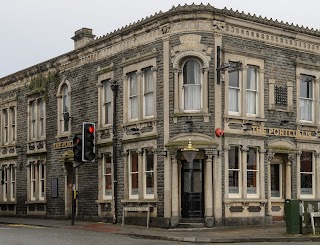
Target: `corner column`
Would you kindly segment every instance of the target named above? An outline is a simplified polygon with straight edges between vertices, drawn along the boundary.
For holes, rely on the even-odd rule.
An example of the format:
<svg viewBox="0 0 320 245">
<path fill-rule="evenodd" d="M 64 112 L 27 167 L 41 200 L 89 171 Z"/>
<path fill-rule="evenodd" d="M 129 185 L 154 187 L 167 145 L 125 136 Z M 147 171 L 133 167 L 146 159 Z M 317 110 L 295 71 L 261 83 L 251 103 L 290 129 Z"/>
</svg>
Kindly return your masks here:
<svg viewBox="0 0 320 245">
<path fill-rule="evenodd" d="M 205 222 L 207 227 L 213 227 L 214 223 L 213 214 L 213 185 L 212 178 L 213 174 L 212 169 L 213 149 L 205 149 L 205 153 L 207 157 L 205 167 L 205 174 L 204 178 L 205 178 L 204 188 L 205 206 Z"/>
<path fill-rule="evenodd" d="M 172 207 L 171 226 L 173 227 L 177 227 L 179 224 L 179 218 L 180 214 L 179 209 L 179 173 L 178 168 L 177 153 L 175 150 L 174 152 L 170 152 L 171 161 L 172 171 L 172 199 Z"/>
</svg>

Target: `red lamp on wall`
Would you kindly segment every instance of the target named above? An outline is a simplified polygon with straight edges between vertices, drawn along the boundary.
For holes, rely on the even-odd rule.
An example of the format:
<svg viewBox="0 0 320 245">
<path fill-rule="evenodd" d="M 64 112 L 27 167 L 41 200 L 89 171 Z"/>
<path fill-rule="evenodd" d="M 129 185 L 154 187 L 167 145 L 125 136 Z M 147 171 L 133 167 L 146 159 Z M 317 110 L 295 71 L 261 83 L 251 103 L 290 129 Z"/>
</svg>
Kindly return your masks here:
<svg viewBox="0 0 320 245">
<path fill-rule="evenodd" d="M 218 127 L 215 131 L 215 135 L 218 137 L 220 137 L 224 135 L 224 133 L 223 129 L 219 128 Z"/>
</svg>

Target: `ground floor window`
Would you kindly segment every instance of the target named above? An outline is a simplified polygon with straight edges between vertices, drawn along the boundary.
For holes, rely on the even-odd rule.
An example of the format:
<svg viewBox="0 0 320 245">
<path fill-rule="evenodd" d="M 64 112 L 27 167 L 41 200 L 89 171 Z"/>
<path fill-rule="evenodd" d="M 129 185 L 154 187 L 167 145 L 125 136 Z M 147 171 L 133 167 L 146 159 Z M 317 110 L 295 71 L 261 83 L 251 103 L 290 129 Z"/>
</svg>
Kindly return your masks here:
<svg viewBox="0 0 320 245">
<path fill-rule="evenodd" d="M 15 201 L 16 197 L 16 168 L 14 164 L 9 164 L 5 165 L 2 165 L 1 168 L 1 181 L 2 187 L 0 193 L 2 203 L 3 202 Z"/>
<path fill-rule="evenodd" d="M 300 158 L 300 180 L 301 186 L 300 184 L 301 195 L 313 195 L 314 193 L 314 175 L 313 156 L 313 152 L 303 151 Z"/>
<path fill-rule="evenodd" d="M 31 201 L 44 200 L 45 200 L 45 189 L 46 189 L 45 185 L 46 181 L 45 180 L 46 176 L 45 172 L 45 161 L 43 160 L 39 160 L 35 161 L 30 161 L 29 164 L 28 172 L 29 182 L 29 198 Z"/>
<path fill-rule="evenodd" d="M 112 199 L 112 160 L 110 156 L 111 155 L 104 154 L 103 159 L 102 166 L 103 184 L 103 198 L 106 199 Z"/>
</svg>

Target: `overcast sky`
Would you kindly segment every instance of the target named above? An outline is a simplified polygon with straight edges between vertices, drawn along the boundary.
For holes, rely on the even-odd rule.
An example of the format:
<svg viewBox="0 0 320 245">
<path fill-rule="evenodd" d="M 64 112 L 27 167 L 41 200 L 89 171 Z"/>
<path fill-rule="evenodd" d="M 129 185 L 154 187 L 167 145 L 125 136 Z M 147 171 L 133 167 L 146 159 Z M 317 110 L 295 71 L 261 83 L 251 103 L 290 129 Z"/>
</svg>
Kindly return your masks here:
<svg viewBox="0 0 320 245">
<path fill-rule="evenodd" d="M 183 0 L 82 0 L 1 0 L 0 9 L 0 78 L 5 76 L 73 50 L 74 41 L 70 39 L 74 34 L 75 31 L 83 27 L 91 28 L 96 36 L 101 36 L 114 30 L 160 11 L 168 11 L 173 5 L 199 3 L 209 4 L 217 8 L 230 8 L 259 16 L 281 20 L 287 22 L 305 26 L 316 29 L 320 29 L 320 13 L 319 15 L 320 4 L 320 0 L 307 0 L 303 1 L 293 0 L 211 0 L 209 1 Z"/>
</svg>

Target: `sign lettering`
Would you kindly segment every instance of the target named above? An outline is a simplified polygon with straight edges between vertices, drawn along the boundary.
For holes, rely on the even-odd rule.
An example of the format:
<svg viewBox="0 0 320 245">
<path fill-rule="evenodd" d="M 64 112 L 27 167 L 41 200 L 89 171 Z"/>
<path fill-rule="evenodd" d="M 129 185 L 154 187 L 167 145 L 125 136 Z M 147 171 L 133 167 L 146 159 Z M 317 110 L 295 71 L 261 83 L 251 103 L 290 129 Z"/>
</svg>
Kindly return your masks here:
<svg viewBox="0 0 320 245">
<path fill-rule="evenodd" d="M 252 133 L 256 135 L 268 135 L 281 136 L 297 138 L 303 138 L 308 139 L 312 138 L 312 133 L 311 131 L 299 130 L 295 130 L 279 128 L 271 128 L 256 126 L 252 126 Z"/>
</svg>

